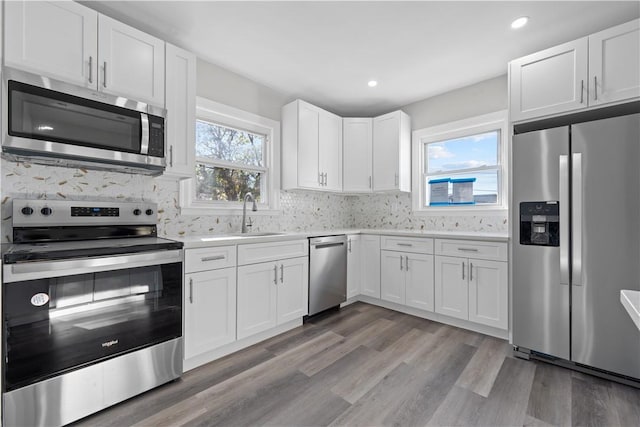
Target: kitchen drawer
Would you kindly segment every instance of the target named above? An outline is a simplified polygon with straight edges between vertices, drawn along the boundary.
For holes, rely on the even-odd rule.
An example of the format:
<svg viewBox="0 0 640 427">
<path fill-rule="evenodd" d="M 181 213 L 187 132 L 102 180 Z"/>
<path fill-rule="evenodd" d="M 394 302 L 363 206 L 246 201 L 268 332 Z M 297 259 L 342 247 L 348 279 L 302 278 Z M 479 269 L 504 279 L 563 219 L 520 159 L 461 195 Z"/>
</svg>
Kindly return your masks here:
<svg viewBox="0 0 640 427">
<path fill-rule="evenodd" d="M 391 250 L 415 253 L 433 254 L 434 250 L 434 239 L 430 238 L 414 237 L 390 236 L 381 236 L 381 249 L 386 250 Z"/>
<path fill-rule="evenodd" d="M 459 257 L 464 257 L 489 260 L 502 261 L 507 261 L 507 244 L 502 242 L 492 242 L 469 240 L 435 239 L 435 254 L 440 255 Z"/>
<path fill-rule="evenodd" d="M 308 240 L 297 240 L 262 243 L 248 244 L 238 245 L 238 265 L 244 265 L 304 256 L 308 256 Z"/>
<path fill-rule="evenodd" d="M 207 248 L 191 249 L 185 249 L 185 274 L 196 272 L 236 266 L 236 245 L 230 245 L 228 246 L 223 246 Z"/>
</svg>

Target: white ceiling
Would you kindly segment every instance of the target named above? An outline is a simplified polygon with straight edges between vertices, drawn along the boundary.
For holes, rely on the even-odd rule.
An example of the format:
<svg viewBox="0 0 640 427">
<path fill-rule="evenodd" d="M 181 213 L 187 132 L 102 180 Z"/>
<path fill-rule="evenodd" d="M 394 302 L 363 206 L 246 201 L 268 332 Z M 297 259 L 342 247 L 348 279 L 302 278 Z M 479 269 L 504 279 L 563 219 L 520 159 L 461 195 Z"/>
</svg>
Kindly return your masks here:
<svg viewBox="0 0 640 427">
<path fill-rule="evenodd" d="M 399 2 L 388 1 L 324 2 L 104 1 L 82 2 L 103 13 L 196 53 L 199 57 L 288 95 L 301 98 L 342 115 L 375 115 L 441 93 L 506 73 L 509 60 L 640 17 L 640 2 L 636 1 L 527 1 L 489 2 L 485 1 L 447 2 L 425 1 Z M 522 15 L 530 16 L 529 24 L 516 32 L 510 28 L 511 20 Z M 366 86 L 369 79 L 376 79 L 380 84 L 373 89 Z"/>
</svg>

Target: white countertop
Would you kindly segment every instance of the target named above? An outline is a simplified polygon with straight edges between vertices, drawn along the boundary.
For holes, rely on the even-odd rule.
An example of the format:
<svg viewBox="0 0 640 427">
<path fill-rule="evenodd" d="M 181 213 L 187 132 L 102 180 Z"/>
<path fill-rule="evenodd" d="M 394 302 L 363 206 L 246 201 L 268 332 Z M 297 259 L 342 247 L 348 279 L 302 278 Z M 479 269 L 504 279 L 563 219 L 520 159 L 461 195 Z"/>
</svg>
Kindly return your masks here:
<svg viewBox="0 0 640 427">
<path fill-rule="evenodd" d="M 222 235 L 171 236 L 166 237 L 183 243 L 185 248 L 197 248 L 239 244 L 258 243 L 301 239 L 305 239 L 309 237 L 342 234 L 360 234 L 391 235 L 411 237 L 424 237 L 450 239 L 463 239 L 508 242 L 509 238 L 506 233 L 468 232 L 457 232 L 414 230 L 382 229 L 338 229 L 334 230 L 315 230 L 303 232 L 289 232 L 276 235 L 262 235 L 258 232 L 241 235 L 236 234 Z"/>
<path fill-rule="evenodd" d="M 640 291 L 628 290 L 620 290 L 620 300 L 622 304 L 625 308 L 638 329 L 640 330 Z"/>
</svg>

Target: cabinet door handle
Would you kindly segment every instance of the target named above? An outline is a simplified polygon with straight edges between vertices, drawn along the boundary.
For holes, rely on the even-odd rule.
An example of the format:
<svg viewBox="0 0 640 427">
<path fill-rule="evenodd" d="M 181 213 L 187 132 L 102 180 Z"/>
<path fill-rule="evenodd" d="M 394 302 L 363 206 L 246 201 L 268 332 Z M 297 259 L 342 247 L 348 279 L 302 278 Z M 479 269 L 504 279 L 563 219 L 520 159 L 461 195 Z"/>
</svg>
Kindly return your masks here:
<svg viewBox="0 0 640 427">
<path fill-rule="evenodd" d="M 468 252 L 478 252 L 478 249 L 476 248 L 466 248 L 461 247 L 457 248 L 459 251 Z"/>
<path fill-rule="evenodd" d="M 465 262 L 462 262 L 462 280 L 465 280 Z"/>
<path fill-rule="evenodd" d="M 326 186 L 328 181 L 328 177 L 327 179 L 328 174 L 326 173 L 324 173 L 324 185 Z"/>
<path fill-rule="evenodd" d="M 397 246 L 410 247 L 414 246 L 413 245 L 409 243 L 397 243 Z"/>
<path fill-rule="evenodd" d="M 214 261 L 219 260 L 223 260 L 225 259 L 225 255 L 214 255 L 216 256 L 203 257 L 201 258 L 201 262 Z"/>
<path fill-rule="evenodd" d="M 409 272 L 409 260 L 408 256 L 405 256 L 405 271 Z"/>
<path fill-rule="evenodd" d="M 322 185 L 323 183 L 323 175 L 324 174 L 320 173 L 318 175 L 318 181 L 319 185 Z"/>
<path fill-rule="evenodd" d="M 400 259 L 400 269 L 402 272 L 403 268 L 403 257 L 401 254 Z"/>
<path fill-rule="evenodd" d="M 581 80 L 581 90 L 580 103 L 582 104 L 584 101 L 584 80 Z"/>
<path fill-rule="evenodd" d="M 348 250 L 351 254 L 352 250 L 352 241 L 350 238 L 348 241 Z"/>
<path fill-rule="evenodd" d="M 169 147 L 169 163 L 170 167 L 173 167 L 173 147 L 171 144 Z"/>
<path fill-rule="evenodd" d="M 93 79 L 92 72 L 93 66 L 92 61 L 93 63 L 92 56 L 89 56 L 89 74 L 88 81 L 89 83 L 93 83 Z"/>
<path fill-rule="evenodd" d="M 284 266 L 282 263 L 280 266 L 281 277 L 280 278 L 280 282 L 283 283 L 284 277 Z"/>
<path fill-rule="evenodd" d="M 594 76 L 594 100 L 595 100 L 599 99 L 597 97 L 598 88 L 597 90 L 597 76 Z"/>
<path fill-rule="evenodd" d="M 191 277 L 189 280 L 189 300 L 192 305 L 193 303 L 193 280 Z"/>
<path fill-rule="evenodd" d="M 277 277 L 278 275 L 278 271 L 277 273 L 278 266 L 276 265 L 274 265 L 274 284 L 276 284 L 277 286 L 278 281 Z"/>
<path fill-rule="evenodd" d="M 103 73 L 103 87 L 106 88 L 107 88 L 107 63 L 105 60 L 104 64 Z"/>
<path fill-rule="evenodd" d="M 473 263 L 470 263 L 469 272 L 469 280 L 472 281 L 473 281 Z"/>
<path fill-rule="evenodd" d="M 369 187 L 371 190 L 372 186 L 372 176 L 369 176 Z"/>
</svg>

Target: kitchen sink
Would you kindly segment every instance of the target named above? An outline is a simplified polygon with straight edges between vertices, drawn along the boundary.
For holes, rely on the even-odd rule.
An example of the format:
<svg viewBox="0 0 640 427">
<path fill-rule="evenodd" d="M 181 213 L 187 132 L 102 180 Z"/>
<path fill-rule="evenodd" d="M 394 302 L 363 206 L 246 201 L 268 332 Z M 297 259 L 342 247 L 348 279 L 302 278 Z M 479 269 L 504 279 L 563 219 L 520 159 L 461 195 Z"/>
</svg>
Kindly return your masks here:
<svg viewBox="0 0 640 427">
<path fill-rule="evenodd" d="M 287 233 L 273 232 L 251 232 L 247 233 L 235 233 L 231 234 L 234 236 L 241 237 L 256 237 L 275 236 L 284 235 Z"/>
</svg>

